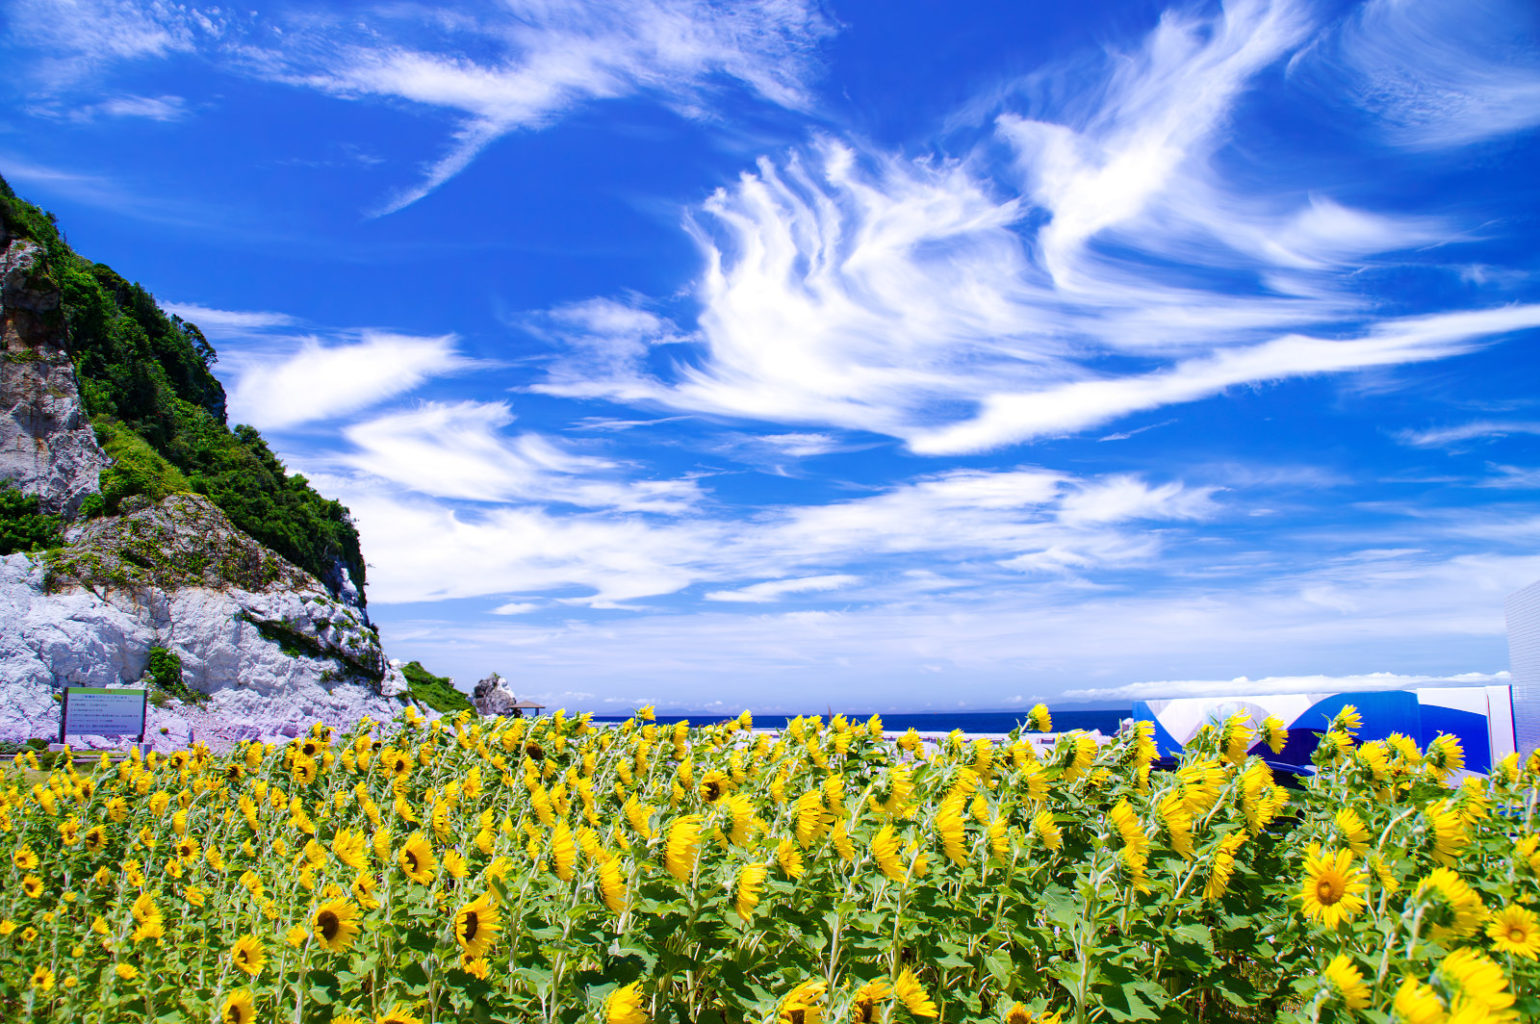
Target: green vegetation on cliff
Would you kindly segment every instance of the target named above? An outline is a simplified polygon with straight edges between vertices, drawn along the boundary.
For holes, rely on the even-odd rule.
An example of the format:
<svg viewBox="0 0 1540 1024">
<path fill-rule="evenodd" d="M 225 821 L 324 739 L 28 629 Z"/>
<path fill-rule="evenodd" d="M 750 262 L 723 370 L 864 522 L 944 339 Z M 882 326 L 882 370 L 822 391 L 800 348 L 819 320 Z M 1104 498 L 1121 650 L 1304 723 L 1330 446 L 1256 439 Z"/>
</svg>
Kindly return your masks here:
<svg viewBox="0 0 1540 1024">
<path fill-rule="evenodd" d="M 476 710 L 465 694 L 453 686 L 450 678 L 436 676 L 427 671 L 418 661 L 412 661 L 403 666 L 401 670 L 408 682 L 410 697 L 432 709 L 447 714 L 463 710 Z"/>
<path fill-rule="evenodd" d="M 20 551 L 28 552 L 50 548 L 61 543 L 59 517 L 42 514 L 37 496 L 25 494 L 11 483 L 0 483 L 0 556 Z"/>
<path fill-rule="evenodd" d="M 209 370 L 217 355 L 197 326 L 162 312 L 150 293 L 105 266 L 79 256 L 67 245 L 50 215 L 18 198 L 0 177 L 0 221 L 11 236 L 32 239 L 44 248 L 48 257 L 34 275 L 34 286 L 57 286 L 62 296 L 60 313 L 85 406 L 104 449 L 117 461 L 102 474 L 102 511 L 115 514 L 125 499 L 139 494 L 153 500 L 184 490 L 203 494 L 219 506 L 240 529 L 329 584 L 335 585 L 334 564 L 341 562 L 361 591 L 366 577 L 358 536 L 345 506 L 314 491 L 303 476 L 289 474 L 254 427 L 227 425 L 224 389 Z"/>
</svg>

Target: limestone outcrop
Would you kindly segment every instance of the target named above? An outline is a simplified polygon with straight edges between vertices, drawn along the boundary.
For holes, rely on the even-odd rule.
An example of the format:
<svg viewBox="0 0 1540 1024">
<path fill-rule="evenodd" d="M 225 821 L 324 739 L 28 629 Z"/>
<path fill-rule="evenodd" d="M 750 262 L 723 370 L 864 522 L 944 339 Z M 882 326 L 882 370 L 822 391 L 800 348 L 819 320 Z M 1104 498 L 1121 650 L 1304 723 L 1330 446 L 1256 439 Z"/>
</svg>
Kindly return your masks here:
<svg viewBox="0 0 1540 1024">
<path fill-rule="evenodd" d="M 517 699 L 506 679 L 494 672 L 474 685 L 472 696 L 472 703 L 481 715 L 485 716 L 513 714 Z"/>
<path fill-rule="evenodd" d="M 49 735 L 59 719 L 55 696 L 64 685 L 100 686 L 141 681 L 153 647 L 165 648 L 180 657 L 184 700 L 162 692 L 163 707 L 148 739 L 174 741 L 189 729 L 195 738 L 221 743 L 245 738 L 291 735 L 318 721 L 349 728 L 362 715 L 385 719 L 400 711 L 407 681 L 385 658 L 376 633 L 359 610 L 334 598 L 324 584 L 237 530 L 217 507 L 197 494 L 180 494 L 123 515 L 93 520 L 71 531 L 71 545 L 46 555 L 13 554 L 0 560 L 0 742 Z"/>
<path fill-rule="evenodd" d="M 12 481 L 25 492 L 38 495 L 44 512 L 73 516 L 86 496 L 99 490 L 99 474 L 108 462 L 82 409 L 75 373 L 65 346 L 66 336 L 58 289 L 44 271 L 44 249 L 34 241 L 11 237 L 0 221 L 0 481 Z"/>
</svg>

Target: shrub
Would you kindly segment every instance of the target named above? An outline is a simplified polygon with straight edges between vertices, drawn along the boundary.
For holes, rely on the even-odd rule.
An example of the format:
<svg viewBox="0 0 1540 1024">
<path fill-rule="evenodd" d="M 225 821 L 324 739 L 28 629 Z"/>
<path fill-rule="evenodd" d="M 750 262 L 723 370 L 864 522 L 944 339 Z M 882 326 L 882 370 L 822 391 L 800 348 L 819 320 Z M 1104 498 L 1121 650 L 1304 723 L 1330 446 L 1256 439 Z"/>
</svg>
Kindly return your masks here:
<svg viewBox="0 0 1540 1024">
<path fill-rule="evenodd" d="M 41 550 L 62 544 L 59 518 L 41 513 L 39 497 L 25 494 L 8 482 L 0 485 L 0 555 Z"/>
<path fill-rule="evenodd" d="M 475 712 L 474 707 L 465 694 L 454 686 L 449 678 L 436 676 L 427 671 L 418 661 L 412 661 L 403 666 L 401 671 L 408 681 L 411 697 L 431 709 L 444 713 L 452 713 L 464 710 Z"/>
</svg>

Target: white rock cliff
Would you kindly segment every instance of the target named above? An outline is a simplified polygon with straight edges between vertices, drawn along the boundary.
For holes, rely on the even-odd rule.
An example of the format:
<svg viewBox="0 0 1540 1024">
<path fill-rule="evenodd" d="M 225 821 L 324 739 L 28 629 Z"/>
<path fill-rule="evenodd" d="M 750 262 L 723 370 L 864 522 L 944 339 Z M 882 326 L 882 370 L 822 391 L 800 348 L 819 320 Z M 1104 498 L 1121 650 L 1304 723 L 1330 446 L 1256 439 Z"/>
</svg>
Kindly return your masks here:
<svg viewBox="0 0 1540 1024">
<path fill-rule="evenodd" d="M 193 698 L 156 709 L 148 741 L 173 747 L 191 738 L 222 744 L 245 738 L 294 736 L 318 720 L 346 728 L 365 715 L 387 719 L 400 711 L 405 678 L 387 662 L 374 632 L 357 610 L 337 600 L 316 580 L 237 530 L 212 503 L 197 495 L 177 495 L 131 514 L 89 522 L 70 547 L 49 556 L 10 555 L 0 560 L 0 742 L 50 736 L 58 730 L 58 687 L 136 683 L 144 676 L 151 648 L 161 646 L 180 656 L 183 682 Z"/>
</svg>

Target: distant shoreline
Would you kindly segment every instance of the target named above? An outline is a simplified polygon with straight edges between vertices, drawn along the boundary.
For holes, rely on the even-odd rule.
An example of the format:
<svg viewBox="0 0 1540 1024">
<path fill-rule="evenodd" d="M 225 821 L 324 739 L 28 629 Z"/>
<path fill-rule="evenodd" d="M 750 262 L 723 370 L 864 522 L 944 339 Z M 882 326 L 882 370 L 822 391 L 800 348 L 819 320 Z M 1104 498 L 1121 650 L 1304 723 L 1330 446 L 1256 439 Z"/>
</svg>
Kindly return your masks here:
<svg viewBox="0 0 1540 1024">
<path fill-rule="evenodd" d="M 902 733 L 911 727 L 920 733 L 943 734 L 959 729 L 968 735 L 1003 736 L 1026 720 L 1027 710 L 1000 712 L 960 711 L 956 712 L 894 713 L 877 712 L 887 733 Z M 1106 735 L 1115 734 L 1121 722 L 1131 716 L 1131 707 L 1112 709 L 1050 709 L 1055 732 L 1074 730 L 1099 731 Z M 697 726 L 727 720 L 735 716 L 718 712 L 695 714 L 658 714 L 655 721 L 660 725 L 670 725 L 684 720 Z M 753 714 L 755 728 L 779 729 L 798 716 L 781 714 Z M 614 723 L 626 721 L 630 715 L 595 715 L 591 719 L 597 723 Z M 835 712 L 854 722 L 865 722 L 874 712 Z M 828 719 L 828 710 L 821 712 L 805 712 L 802 717 L 818 715 Z"/>
</svg>

